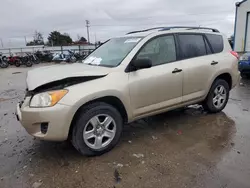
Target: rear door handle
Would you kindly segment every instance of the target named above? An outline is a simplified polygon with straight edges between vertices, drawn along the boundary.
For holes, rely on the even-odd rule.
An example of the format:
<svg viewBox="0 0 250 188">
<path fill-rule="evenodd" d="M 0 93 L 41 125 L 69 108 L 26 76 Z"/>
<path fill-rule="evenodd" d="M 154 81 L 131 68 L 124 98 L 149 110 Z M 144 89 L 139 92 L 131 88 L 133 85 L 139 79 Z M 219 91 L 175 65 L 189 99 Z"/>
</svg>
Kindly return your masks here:
<svg viewBox="0 0 250 188">
<path fill-rule="evenodd" d="M 183 72 L 182 71 L 182 69 L 175 68 L 172 72 L 173 73 Z"/>
<path fill-rule="evenodd" d="M 215 65 L 219 63 L 216 61 L 212 61 L 211 65 Z"/>
</svg>

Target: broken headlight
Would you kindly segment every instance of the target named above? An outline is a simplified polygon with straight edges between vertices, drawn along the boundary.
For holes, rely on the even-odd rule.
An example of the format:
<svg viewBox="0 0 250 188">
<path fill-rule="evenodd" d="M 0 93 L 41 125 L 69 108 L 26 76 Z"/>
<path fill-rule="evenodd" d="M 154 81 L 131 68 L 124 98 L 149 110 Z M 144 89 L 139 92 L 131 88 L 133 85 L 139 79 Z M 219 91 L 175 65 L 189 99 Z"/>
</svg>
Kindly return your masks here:
<svg viewBox="0 0 250 188">
<path fill-rule="evenodd" d="M 68 92 L 68 90 L 58 90 L 54 91 L 51 91 L 37 94 L 33 96 L 30 102 L 30 107 L 35 107 L 33 108 L 42 107 L 49 107 L 53 106 L 59 102 Z"/>
</svg>

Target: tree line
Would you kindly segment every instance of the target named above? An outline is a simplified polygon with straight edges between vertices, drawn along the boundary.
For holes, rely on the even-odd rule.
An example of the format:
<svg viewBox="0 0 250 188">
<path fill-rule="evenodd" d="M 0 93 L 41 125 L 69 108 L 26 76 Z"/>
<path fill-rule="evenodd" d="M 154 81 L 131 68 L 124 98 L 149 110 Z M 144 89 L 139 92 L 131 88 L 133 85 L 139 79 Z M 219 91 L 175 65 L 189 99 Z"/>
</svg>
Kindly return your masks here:
<svg viewBox="0 0 250 188">
<path fill-rule="evenodd" d="M 61 46 L 75 44 L 86 44 L 88 43 L 86 39 L 82 36 L 79 35 L 78 34 L 76 42 L 75 40 L 74 42 L 68 33 L 63 33 L 63 34 L 58 31 L 52 31 L 49 35 L 45 44 L 44 39 L 44 38 L 42 34 L 40 32 L 36 31 L 35 32 L 33 38 L 33 40 L 27 43 L 26 46 L 44 45 L 51 46 Z"/>
</svg>

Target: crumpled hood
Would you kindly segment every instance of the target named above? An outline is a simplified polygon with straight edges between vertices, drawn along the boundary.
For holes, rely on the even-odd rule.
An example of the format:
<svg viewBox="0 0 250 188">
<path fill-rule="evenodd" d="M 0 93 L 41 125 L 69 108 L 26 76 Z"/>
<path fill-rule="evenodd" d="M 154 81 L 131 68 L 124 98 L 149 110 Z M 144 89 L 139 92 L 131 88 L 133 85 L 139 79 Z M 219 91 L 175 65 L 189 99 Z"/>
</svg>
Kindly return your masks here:
<svg viewBox="0 0 250 188">
<path fill-rule="evenodd" d="M 38 68 L 28 71 L 27 76 L 27 82 L 28 90 L 30 91 L 35 89 L 38 87 L 48 83 L 60 80 L 67 78 L 79 77 L 98 76 L 104 76 L 108 74 L 111 70 L 111 68 L 102 67 L 98 66 L 93 66 L 85 65 L 82 63 L 77 63 L 73 64 L 69 64 L 61 65 L 63 64 L 57 65 L 49 66 Z"/>
</svg>

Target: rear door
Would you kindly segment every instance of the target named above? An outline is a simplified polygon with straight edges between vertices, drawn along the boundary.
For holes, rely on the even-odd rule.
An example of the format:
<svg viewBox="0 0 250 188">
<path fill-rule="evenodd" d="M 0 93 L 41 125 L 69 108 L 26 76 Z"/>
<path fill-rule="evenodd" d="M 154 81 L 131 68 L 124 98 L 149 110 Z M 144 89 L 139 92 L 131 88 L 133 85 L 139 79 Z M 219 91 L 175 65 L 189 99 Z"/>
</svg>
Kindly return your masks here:
<svg viewBox="0 0 250 188">
<path fill-rule="evenodd" d="M 214 61 L 213 57 L 212 50 L 207 40 L 203 34 L 189 33 L 185 33 L 181 34 L 178 34 L 179 46 L 181 54 L 183 71 L 183 102 L 185 102 L 199 99 L 205 95 L 209 84 L 214 75 L 214 65 L 216 65 L 216 61 Z"/>
</svg>

